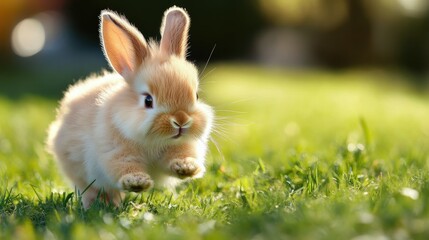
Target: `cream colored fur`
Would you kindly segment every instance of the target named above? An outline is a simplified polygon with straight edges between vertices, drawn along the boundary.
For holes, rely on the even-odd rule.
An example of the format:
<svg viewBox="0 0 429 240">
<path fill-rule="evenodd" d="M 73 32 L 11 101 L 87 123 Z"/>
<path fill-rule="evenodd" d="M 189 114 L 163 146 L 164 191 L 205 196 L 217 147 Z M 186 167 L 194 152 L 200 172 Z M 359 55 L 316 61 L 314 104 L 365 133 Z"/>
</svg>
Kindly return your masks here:
<svg viewBox="0 0 429 240">
<path fill-rule="evenodd" d="M 167 10 L 163 17 L 161 47 L 154 43 L 147 44 L 141 33 L 123 18 L 110 11 L 103 11 L 101 15 L 101 35 L 104 52 L 115 73 L 106 72 L 99 76 L 90 77 L 70 87 L 67 91 L 59 106 L 56 119 L 50 127 L 47 145 L 60 164 L 63 170 L 80 192 L 89 186 L 88 190 L 82 195 L 85 208 L 89 207 L 99 193 L 104 200 L 118 205 L 121 199 L 121 191 L 144 191 L 155 184 L 163 186 L 173 186 L 183 180 L 203 176 L 205 170 L 204 163 L 208 140 L 212 124 L 213 112 L 211 108 L 197 99 L 196 94 L 198 90 L 198 73 L 194 65 L 185 60 L 185 55 L 189 24 L 189 17 L 183 9 L 174 7 Z M 146 108 L 145 100 L 148 93 L 153 99 L 153 108 Z"/>
</svg>

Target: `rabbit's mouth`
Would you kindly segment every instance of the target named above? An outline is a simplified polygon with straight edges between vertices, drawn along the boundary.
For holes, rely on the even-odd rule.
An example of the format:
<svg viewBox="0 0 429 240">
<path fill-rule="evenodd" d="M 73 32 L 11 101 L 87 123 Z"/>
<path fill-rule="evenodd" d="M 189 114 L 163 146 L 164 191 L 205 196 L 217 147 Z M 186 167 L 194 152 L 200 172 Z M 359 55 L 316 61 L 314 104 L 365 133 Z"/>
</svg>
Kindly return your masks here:
<svg viewBox="0 0 429 240">
<path fill-rule="evenodd" d="M 182 136 L 187 132 L 188 128 L 183 128 L 181 127 L 176 130 L 178 130 L 177 134 L 172 137 L 173 139 L 177 139 L 181 137 Z"/>
<path fill-rule="evenodd" d="M 181 137 L 182 135 L 179 131 L 179 133 L 171 138 L 176 139 L 177 139 Z"/>
</svg>

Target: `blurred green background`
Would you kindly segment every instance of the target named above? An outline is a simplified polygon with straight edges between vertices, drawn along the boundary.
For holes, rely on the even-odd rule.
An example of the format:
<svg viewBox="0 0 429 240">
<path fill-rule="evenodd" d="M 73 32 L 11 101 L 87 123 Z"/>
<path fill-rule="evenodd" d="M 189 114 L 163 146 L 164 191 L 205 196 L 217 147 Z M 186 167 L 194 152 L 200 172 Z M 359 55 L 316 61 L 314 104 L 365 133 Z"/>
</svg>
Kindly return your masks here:
<svg viewBox="0 0 429 240">
<path fill-rule="evenodd" d="M 118 1 L 95 0 L 89 1 L 75 0 L 1 0 L 0 8 L 0 94 L 13 97 L 29 94 L 59 97 L 62 90 L 71 82 L 91 72 L 108 67 L 100 50 L 98 32 L 98 16 L 101 10 L 108 8 L 123 14 L 142 31 L 146 38 L 159 39 L 159 27 L 163 11 L 174 4 L 187 9 L 192 19 L 190 34 L 189 60 L 203 66 L 216 45 L 210 62 L 242 62 L 269 67 L 292 69 L 310 69 L 319 68 L 339 70 L 353 68 L 373 68 L 410 73 L 409 81 L 420 84 L 427 79 L 429 60 L 429 3 L 425 0 L 304 0 L 221 0 L 153 1 L 149 2 L 128 0 Z"/>
</svg>

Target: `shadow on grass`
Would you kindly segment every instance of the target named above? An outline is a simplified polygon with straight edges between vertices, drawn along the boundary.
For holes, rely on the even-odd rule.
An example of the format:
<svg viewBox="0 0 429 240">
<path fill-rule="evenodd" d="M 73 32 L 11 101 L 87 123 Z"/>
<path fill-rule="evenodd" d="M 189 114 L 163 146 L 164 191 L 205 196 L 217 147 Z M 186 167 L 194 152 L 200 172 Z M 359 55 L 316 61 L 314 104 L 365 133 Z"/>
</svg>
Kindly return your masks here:
<svg viewBox="0 0 429 240">
<path fill-rule="evenodd" d="M 92 72 L 86 71 L 57 71 L 59 70 L 51 71 L 30 70 L 20 71 L 17 69 L 12 69 L 4 70 L 4 69 L 0 71 L 0 96 L 12 99 L 19 99 L 28 96 L 41 96 L 53 99 L 58 99 L 62 97 L 63 93 L 67 88 L 70 85 L 88 76 Z M 101 67 L 98 71 L 92 71 L 95 73 L 101 72 Z"/>
<path fill-rule="evenodd" d="M 12 67 L 4 67 L 0 69 L 0 96 L 6 97 L 12 99 L 18 99 L 27 96 L 40 96 L 53 99 L 58 99 L 62 97 L 65 90 L 70 85 L 93 74 L 101 73 L 108 66 L 102 65 L 94 65 L 89 66 L 84 66 L 67 69 L 55 69 L 45 70 L 36 69 Z M 406 83 L 415 94 L 426 94 L 429 83 L 426 75 L 419 75 L 406 72 L 399 72 L 396 70 L 392 69 L 377 73 L 373 71 L 373 76 L 383 79 L 389 79 L 388 84 L 401 83 Z M 280 69 L 270 71 L 266 69 L 255 66 L 250 66 L 243 69 L 253 69 L 260 73 L 264 74 L 266 78 L 273 78 L 269 73 L 276 72 Z M 314 73 L 319 72 L 314 69 L 307 69 L 303 76 L 310 75 L 305 78 L 314 79 Z M 241 69 L 243 65 L 230 65 L 226 68 L 233 67 L 230 69 Z M 289 71 L 284 71 L 289 78 L 294 76 L 294 70 Z M 345 73 L 348 71 L 338 71 L 332 70 L 328 73 L 337 74 Z M 399 79 L 390 79 L 394 76 Z M 333 74 L 331 78 L 335 78 Z M 200 65 L 200 70 L 203 68 Z M 320 74 L 324 73 L 323 70 Z"/>
</svg>

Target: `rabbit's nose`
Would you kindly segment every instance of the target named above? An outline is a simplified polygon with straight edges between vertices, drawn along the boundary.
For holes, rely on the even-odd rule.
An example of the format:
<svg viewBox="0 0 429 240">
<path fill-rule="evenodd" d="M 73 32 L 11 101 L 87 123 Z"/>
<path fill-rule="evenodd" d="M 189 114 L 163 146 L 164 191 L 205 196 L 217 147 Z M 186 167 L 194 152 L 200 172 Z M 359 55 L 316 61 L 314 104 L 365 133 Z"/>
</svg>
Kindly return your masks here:
<svg viewBox="0 0 429 240">
<path fill-rule="evenodd" d="M 179 129 L 180 128 L 184 129 L 188 128 L 192 125 L 192 121 L 190 118 L 186 123 L 182 124 L 177 121 L 178 120 L 172 119 L 171 122 L 171 126 L 172 124 L 173 128 Z"/>
<path fill-rule="evenodd" d="M 192 124 L 192 119 L 189 115 L 182 111 L 178 111 L 180 112 L 176 112 L 172 118 L 171 117 L 170 122 L 174 129 L 175 128 L 183 128 L 181 129 L 189 128 Z"/>
</svg>

